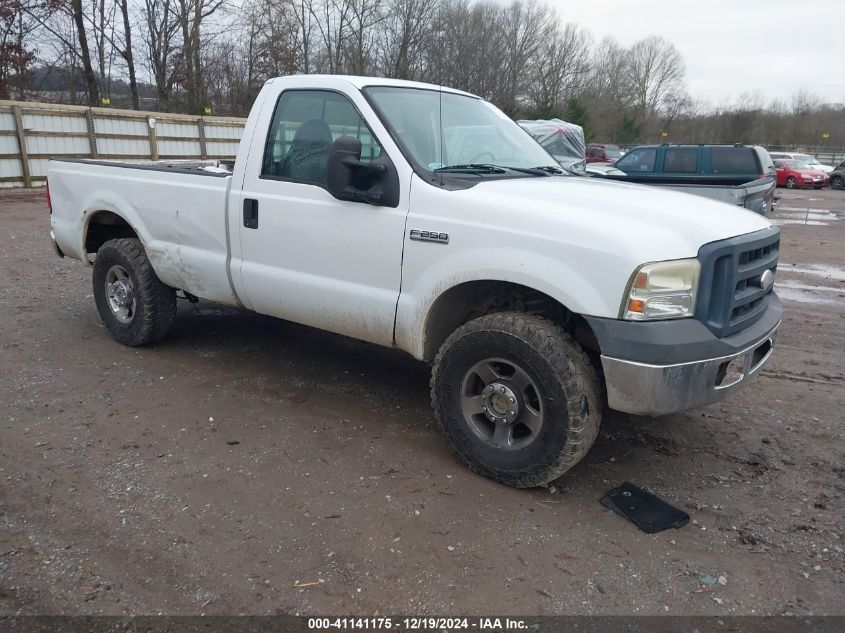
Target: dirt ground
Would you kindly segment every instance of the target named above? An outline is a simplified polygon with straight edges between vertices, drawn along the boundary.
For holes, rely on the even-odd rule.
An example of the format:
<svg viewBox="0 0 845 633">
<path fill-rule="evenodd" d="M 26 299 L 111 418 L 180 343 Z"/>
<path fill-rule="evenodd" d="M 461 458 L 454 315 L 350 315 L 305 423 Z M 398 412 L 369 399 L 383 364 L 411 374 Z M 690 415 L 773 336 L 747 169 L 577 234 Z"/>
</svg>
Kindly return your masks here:
<svg viewBox="0 0 845 633">
<path fill-rule="evenodd" d="M 110 339 L 95 310 L 88 267 L 55 257 L 48 239 L 48 216 L 41 192 L 5 191 L 0 197 L 0 614 L 487 614 L 845 614 L 845 512 L 845 220 L 845 190 L 819 192 L 785 192 L 775 216 L 783 231 L 778 290 L 785 301 L 786 317 L 773 360 L 752 386 L 728 401 L 693 412 L 652 419 L 610 413 L 594 448 L 584 461 L 551 488 L 512 490 L 468 472 L 454 456 L 434 426 L 428 400 L 428 368 L 399 353 L 278 320 L 204 303 L 182 303 L 171 338 L 153 347 L 129 350 Z M 597 503 L 607 490 L 625 481 L 635 483 L 688 510 L 693 520 L 683 528 L 647 536 Z"/>
</svg>

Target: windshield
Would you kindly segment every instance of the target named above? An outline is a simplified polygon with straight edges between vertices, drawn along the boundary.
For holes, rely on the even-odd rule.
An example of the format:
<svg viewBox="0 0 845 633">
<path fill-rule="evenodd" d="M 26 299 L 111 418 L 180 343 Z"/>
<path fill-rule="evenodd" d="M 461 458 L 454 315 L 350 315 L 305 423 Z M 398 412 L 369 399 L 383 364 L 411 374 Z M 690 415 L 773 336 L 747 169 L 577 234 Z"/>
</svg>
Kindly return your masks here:
<svg viewBox="0 0 845 633">
<path fill-rule="evenodd" d="M 606 148 L 606 154 L 609 159 L 617 159 L 622 157 L 623 153 L 620 149 L 616 148 Z"/>
<path fill-rule="evenodd" d="M 807 170 L 811 169 L 810 165 L 804 161 L 796 160 L 786 161 L 787 166 L 793 169 L 800 170 Z"/>
<path fill-rule="evenodd" d="M 398 87 L 371 87 L 364 90 L 375 104 L 388 125 L 393 129 L 412 160 L 424 170 L 431 171 L 456 166 L 484 165 L 520 169 L 554 166 L 557 162 L 532 137 L 506 115 L 489 103 L 478 98 L 434 90 Z M 442 111 L 442 134 L 440 127 Z"/>
<path fill-rule="evenodd" d="M 808 155 L 795 155 L 794 157 L 796 161 L 810 165 L 818 164 L 818 160 Z"/>
</svg>

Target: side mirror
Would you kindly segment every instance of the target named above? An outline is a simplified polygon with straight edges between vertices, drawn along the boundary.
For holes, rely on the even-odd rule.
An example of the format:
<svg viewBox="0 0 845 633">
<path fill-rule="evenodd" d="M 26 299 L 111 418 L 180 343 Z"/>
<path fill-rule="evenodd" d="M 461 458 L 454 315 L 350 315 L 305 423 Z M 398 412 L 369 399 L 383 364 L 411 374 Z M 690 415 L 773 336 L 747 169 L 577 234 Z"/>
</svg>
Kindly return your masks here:
<svg viewBox="0 0 845 633">
<path fill-rule="evenodd" d="M 336 199 L 370 203 L 368 204 L 396 206 L 387 202 L 382 188 L 377 186 L 377 182 L 388 173 L 388 163 L 379 159 L 367 162 L 361 162 L 361 141 L 357 138 L 349 136 L 341 136 L 332 145 L 329 152 L 327 167 L 327 189 Z"/>
</svg>

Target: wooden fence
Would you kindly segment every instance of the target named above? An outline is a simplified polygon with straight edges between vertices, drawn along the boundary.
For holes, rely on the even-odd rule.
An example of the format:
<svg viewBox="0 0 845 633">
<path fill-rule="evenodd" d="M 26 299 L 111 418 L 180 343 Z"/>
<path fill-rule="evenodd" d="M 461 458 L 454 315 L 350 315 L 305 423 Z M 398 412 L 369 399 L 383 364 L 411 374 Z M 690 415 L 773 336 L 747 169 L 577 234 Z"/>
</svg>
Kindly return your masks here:
<svg viewBox="0 0 845 633">
<path fill-rule="evenodd" d="M 124 161 L 234 159 L 246 119 L 229 117 L 195 116 L 164 113 L 0 100 L 0 187 L 36 186 L 45 184 L 49 158 L 87 158 Z"/>
</svg>

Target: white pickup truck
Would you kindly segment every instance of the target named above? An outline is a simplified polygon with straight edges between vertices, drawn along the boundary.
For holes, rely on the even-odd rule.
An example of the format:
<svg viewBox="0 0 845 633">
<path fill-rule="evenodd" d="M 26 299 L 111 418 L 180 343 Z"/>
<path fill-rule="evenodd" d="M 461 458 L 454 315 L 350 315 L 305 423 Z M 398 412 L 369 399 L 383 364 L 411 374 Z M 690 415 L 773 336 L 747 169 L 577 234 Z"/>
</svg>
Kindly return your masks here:
<svg viewBox="0 0 845 633">
<path fill-rule="evenodd" d="M 494 106 L 470 94 L 431 85 L 387 79 L 334 76 L 292 76 L 268 80 L 252 108 L 231 174 L 168 166 L 73 160 L 52 160 L 48 174 L 52 233 L 58 253 L 93 264 L 93 293 L 100 315 L 113 338 L 132 347 L 163 339 L 175 321 L 177 294 L 235 306 L 399 349 L 433 365 L 431 390 L 434 412 L 450 443 L 473 470 L 516 487 L 536 486 L 559 477 L 583 457 L 595 439 L 605 407 L 635 414 L 659 415 L 712 403 L 741 389 L 763 367 L 774 347 L 783 309 L 772 289 L 778 256 L 779 230 L 759 215 L 706 199 L 648 187 L 566 175 L 531 137 Z"/>
</svg>

